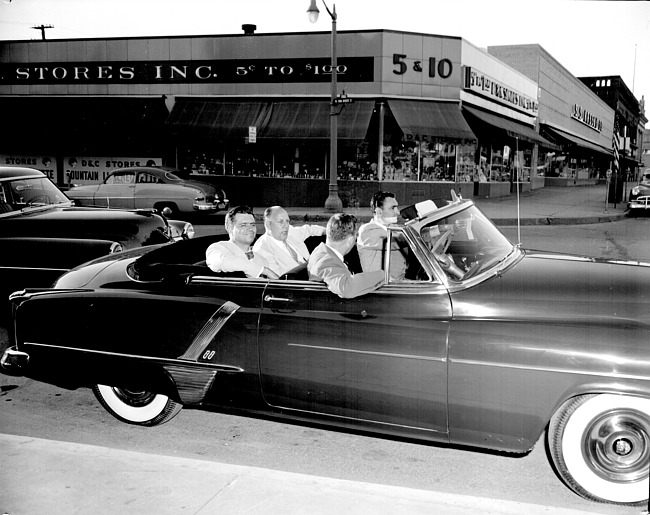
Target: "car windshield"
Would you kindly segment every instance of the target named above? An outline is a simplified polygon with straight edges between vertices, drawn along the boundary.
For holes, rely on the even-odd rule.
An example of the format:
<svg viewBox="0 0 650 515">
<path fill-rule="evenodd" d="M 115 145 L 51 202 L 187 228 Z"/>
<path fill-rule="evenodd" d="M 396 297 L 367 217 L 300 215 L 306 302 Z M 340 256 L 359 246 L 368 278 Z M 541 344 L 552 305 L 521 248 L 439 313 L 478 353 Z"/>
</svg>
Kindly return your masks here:
<svg viewBox="0 0 650 515">
<path fill-rule="evenodd" d="M 48 205 L 72 205 L 72 201 L 62 192 L 48 179 L 44 177 L 31 177 L 27 178 L 18 179 L 0 184 L 2 191 L 0 194 L 0 201 L 4 201 L 12 210 L 19 210 L 30 207 L 34 207 Z"/>
<path fill-rule="evenodd" d="M 424 220 L 415 226 L 418 231 L 431 260 L 437 263 L 448 276 L 455 281 L 468 279 L 482 272 L 488 271 L 506 258 L 514 249 L 513 245 L 476 206 L 472 205 L 467 208 L 456 212 L 444 218 L 436 219 L 432 221 Z"/>
</svg>

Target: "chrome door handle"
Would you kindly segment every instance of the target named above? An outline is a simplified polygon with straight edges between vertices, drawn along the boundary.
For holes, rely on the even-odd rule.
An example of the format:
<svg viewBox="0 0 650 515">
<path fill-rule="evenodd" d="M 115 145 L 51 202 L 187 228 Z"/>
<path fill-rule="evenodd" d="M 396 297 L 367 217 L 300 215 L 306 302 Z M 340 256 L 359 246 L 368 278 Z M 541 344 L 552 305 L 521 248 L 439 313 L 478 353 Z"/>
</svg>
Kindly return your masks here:
<svg viewBox="0 0 650 515">
<path fill-rule="evenodd" d="M 263 298 L 265 302 L 274 302 L 272 301 L 279 302 L 288 302 L 286 303 L 292 302 L 292 300 L 288 298 L 279 297 L 275 297 L 271 295 L 267 295 Z"/>
</svg>

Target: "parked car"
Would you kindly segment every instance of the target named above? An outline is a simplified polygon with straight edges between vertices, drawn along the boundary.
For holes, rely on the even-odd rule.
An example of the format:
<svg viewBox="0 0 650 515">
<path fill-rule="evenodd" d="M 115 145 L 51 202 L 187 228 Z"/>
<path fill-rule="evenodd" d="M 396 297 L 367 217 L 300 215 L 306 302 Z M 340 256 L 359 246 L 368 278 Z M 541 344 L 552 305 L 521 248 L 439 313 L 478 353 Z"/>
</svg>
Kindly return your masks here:
<svg viewBox="0 0 650 515">
<path fill-rule="evenodd" d="M 646 171 L 642 176 L 640 182 L 630 190 L 628 208 L 630 210 L 630 214 L 636 214 L 640 212 L 646 212 L 650 211 L 650 171 Z"/>
<path fill-rule="evenodd" d="M 210 213 L 229 209 L 229 202 L 224 191 L 210 184 L 180 178 L 173 169 L 158 167 L 134 167 L 113 170 L 101 184 L 74 186 L 68 190 L 68 196 L 79 205 L 115 208 L 154 208 L 169 217 L 193 213 Z"/>
<path fill-rule="evenodd" d="M 19 288 L 32 287 L 48 287 L 61 274 L 80 264 L 104 255 L 142 246 L 162 243 L 193 236 L 193 226 L 187 222 L 167 220 L 162 216 L 151 211 L 111 211 L 73 206 L 73 202 L 41 172 L 34 169 L 18 167 L 0 167 L 0 296 L 3 309 L 10 293 Z"/>
<path fill-rule="evenodd" d="M 319 282 L 309 281 L 302 269 L 275 280 L 212 273 L 205 265 L 205 249 L 219 237 L 211 236 L 107 256 L 66 273 L 52 288 L 15 292 L 12 297 L 15 338 L 0 360 L 5 370 L 71 388 L 90 386 L 101 404 L 118 420 L 149 427 L 172 419 L 184 406 L 231 410 L 401 437 L 526 454 L 545 432 L 553 464 L 560 478 L 579 495 L 595 501 L 638 505 L 648 498 L 650 431 L 650 263 L 631 263 L 528 250 L 512 244 L 470 200 L 456 199 L 436 209 L 431 202 L 402 211 L 408 222 L 389 226 L 387 249 L 397 237 L 408 244 L 407 279 L 397 283 L 386 275 L 386 284 L 371 294 L 342 300 Z M 61 325 L 60 319 L 73 311 L 79 323 Z M 391 269 L 388 252 L 384 269 Z"/>
</svg>

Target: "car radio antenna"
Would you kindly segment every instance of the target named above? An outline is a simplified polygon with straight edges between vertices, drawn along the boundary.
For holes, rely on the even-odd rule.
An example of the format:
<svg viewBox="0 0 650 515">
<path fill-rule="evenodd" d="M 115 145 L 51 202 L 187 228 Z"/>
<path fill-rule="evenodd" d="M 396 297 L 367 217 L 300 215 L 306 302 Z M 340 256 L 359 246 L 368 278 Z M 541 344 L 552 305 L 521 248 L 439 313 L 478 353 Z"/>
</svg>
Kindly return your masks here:
<svg viewBox="0 0 650 515">
<path fill-rule="evenodd" d="M 519 194 L 521 173 L 520 174 L 521 164 L 519 159 L 519 155 L 518 142 L 520 138 L 516 137 L 515 167 L 516 177 L 516 181 L 515 185 L 516 189 L 517 207 L 517 239 L 518 245 L 521 245 L 521 234 L 520 211 L 520 198 Z"/>
</svg>

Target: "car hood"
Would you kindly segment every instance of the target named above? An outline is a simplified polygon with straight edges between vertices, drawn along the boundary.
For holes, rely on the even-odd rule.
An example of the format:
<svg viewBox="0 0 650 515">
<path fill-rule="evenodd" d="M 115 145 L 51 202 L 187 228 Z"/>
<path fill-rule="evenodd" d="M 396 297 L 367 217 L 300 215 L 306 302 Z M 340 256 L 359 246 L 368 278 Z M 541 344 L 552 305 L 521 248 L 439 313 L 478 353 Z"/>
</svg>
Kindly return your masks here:
<svg viewBox="0 0 650 515">
<path fill-rule="evenodd" d="M 25 237 L 78 238 L 108 239 L 122 242 L 127 247 L 163 243 L 160 239 L 162 235 L 168 233 L 168 225 L 163 217 L 150 211 L 111 210 L 98 208 L 66 207 L 61 208 L 48 206 L 42 209 L 38 208 L 16 212 L 15 216 L 2 219 L 3 236 Z M 170 241 L 167 236 L 164 241 Z"/>
<path fill-rule="evenodd" d="M 454 295 L 457 301 L 454 306 L 455 316 L 476 316 L 476 309 L 483 309 L 487 315 L 493 314 L 505 318 L 542 318 L 564 320 L 568 317 L 595 318 L 611 317 L 628 318 L 632 321 L 650 326 L 650 263 L 628 262 L 527 250 L 523 258 L 515 264 L 477 286 Z M 464 301 L 471 296 L 471 302 Z"/>
</svg>

